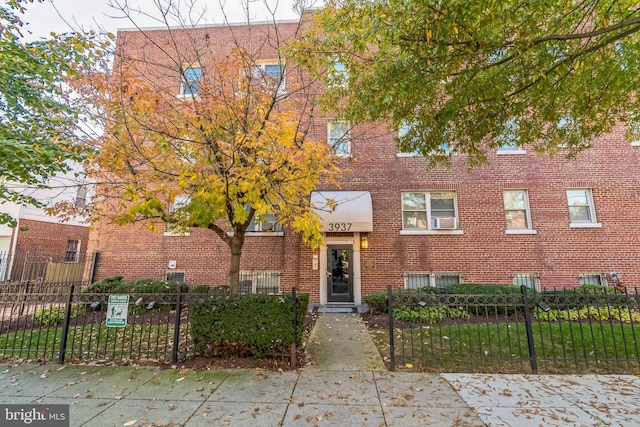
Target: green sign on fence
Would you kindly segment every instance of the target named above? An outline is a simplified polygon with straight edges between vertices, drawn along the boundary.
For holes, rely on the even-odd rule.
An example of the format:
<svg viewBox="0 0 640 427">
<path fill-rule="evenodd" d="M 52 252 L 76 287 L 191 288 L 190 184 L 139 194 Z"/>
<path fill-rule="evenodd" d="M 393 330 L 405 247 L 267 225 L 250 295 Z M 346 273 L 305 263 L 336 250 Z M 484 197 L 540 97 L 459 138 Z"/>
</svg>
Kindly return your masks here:
<svg viewBox="0 0 640 427">
<path fill-rule="evenodd" d="M 110 295 L 108 302 L 106 322 L 106 327 L 125 327 L 127 323 L 128 306 L 129 300 L 129 295 Z"/>
</svg>

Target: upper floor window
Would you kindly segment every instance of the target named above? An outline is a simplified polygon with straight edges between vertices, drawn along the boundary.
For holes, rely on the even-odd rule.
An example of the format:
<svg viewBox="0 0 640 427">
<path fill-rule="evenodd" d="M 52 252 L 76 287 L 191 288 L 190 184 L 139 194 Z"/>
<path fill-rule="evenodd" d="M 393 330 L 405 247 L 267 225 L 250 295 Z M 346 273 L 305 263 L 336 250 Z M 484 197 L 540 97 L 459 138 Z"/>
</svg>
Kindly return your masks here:
<svg viewBox="0 0 640 427">
<path fill-rule="evenodd" d="M 421 154 L 419 149 L 421 142 L 417 136 L 413 136 L 409 141 L 406 137 L 411 133 L 413 125 L 410 123 L 403 123 L 398 130 L 398 136 L 400 140 L 400 144 L 398 148 L 398 154 L 402 156 L 416 156 Z M 437 149 L 432 150 L 427 154 L 433 156 L 447 156 L 455 154 L 454 150 L 446 139 L 443 139 Z"/>
<path fill-rule="evenodd" d="M 458 228 L 458 222 L 456 208 L 456 196 L 455 192 L 448 191 L 446 192 L 406 192 L 402 194 L 403 230 L 450 230 Z"/>
<path fill-rule="evenodd" d="M 506 220 L 507 232 L 517 233 L 520 232 L 526 232 L 531 229 L 530 209 L 529 206 L 528 194 L 526 190 L 506 190 L 503 195 Z"/>
<path fill-rule="evenodd" d="M 77 187 L 75 201 L 75 208 L 77 209 L 81 209 L 86 206 L 87 198 L 87 186 L 83 184 L 82 184 Z"/>
<path fill-rule="evenodd" d="M 253 83 L 264 83 L 271 88 L 278 86 L 278 90 L 285 91 L 285 68 L 284 64 L 277 60 L 267 60 L 263 61 L 256 61 L 256 65 L 253 69 Z"/>
<path fill-rule="evenodd" d="M 596 219 L 592 193 L 591 189 L 571 189 L 566 191 L 571 222 L 571 227 L 581 227 L 598 226 Z"/>
<path fill-rule="evenodd" d="M 188 215 L 182 208 L 188 205 L 190 198 L 187 196 L 176 196 L 173 203 L 169 206 L 169 213 L 170 217 L 175 221 L 173 222 L 167 223 L 167 228 L 164 234 L 166 236 L 189 236 L 190 234 L 187 227 L 181 226 L 176 225 L 175 222 L 178 221 Z"/>
<path fill-rule="evenodd" d="M 346 86 L 348 82 L 348 71 L 345 63 L 340 60 L 340 58 L 334 56 L 330 58 L 328 66 L 328 77 L 329 85 L 334 86 Z"/>
<path fill-rule="evenodd" d="M 631 146 L 640 146 L 640 120 L 634 119 L 630 119 L 627 131 L 627 135 Z"/>
<path fill-rule="evenodd" d="M 202 69 L 198 66 L 191 66 L 184 69 L 183 72 L 181 86 L 181 95 L 197 95 L 199 92 L 202 74 Z"/>
<path fill-rule="evenodd" d="M 503 128 L 496 138 L 500 145 L 498 149 L 498 154 L 526 154 L 525 150 L 518 146 L 518 136 L 519 126 L 515 119 L 512 118 L 506 121 Z"/>
<path fill-rule="evenodd" d="M 351 126 L 349 122 L 340 120 L 330 120 L 328 123 L 328 142 L 333 153 L 342 156 L 348 156 L 351 152 L 350 128 Z"/>
<path fill-rule="evenodd" d="M 65 256 L 65 262 L 70 263 L 79 263 L 80 247 L 80 240 L 74 239 L 69 239 L 68 241 L 67 248 Z"/>
</svg>

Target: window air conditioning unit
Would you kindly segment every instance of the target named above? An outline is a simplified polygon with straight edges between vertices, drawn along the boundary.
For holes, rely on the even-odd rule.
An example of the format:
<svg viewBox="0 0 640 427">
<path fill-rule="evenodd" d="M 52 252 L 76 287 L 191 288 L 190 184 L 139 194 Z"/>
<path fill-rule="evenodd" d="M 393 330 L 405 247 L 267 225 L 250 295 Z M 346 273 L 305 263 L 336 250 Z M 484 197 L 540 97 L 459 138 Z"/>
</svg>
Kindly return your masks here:
<svg viewBox="0 0 640 427">
<path fill-rule="evenodd" d="M 438 217 L 432 219 L 433 223 L 433 229 L 435 230 L 450 229 L 456 229 L 456 218 L 454 217 Z"/>
</svg>

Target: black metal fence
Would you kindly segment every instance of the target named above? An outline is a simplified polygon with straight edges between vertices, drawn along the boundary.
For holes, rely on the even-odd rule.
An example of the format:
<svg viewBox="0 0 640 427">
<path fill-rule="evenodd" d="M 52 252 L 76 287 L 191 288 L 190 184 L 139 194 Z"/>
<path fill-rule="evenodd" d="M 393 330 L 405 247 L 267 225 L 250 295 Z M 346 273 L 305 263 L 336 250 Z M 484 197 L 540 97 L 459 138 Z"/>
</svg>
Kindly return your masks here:
<svg viewBox="0 0 640 427">
<path fill-rule="evenodd" d="M 487 294 L 448 294 L 436 289 L 394 292 L 388 287 L 387 302 L 389 321 L 388 336 L 390 347 L 391 369 L 405 368 L 438 372 L 571 373 L 636 373 L 640 367 L 640 295 L 636 289 L 619 292 L 612 288 L 599 288 L 592 290 L 566 290 L 562 289 L 536 292 L 521 285 L 519 293 Z"/>
<path fill-rule="evenodd" d="M 63 283 L 28 283 L 0 285 L 0 359 L 51 361 L 90 361 L 124 363 L 174 363 L 194 354 L 190 331 L 190 306 L 193 301 L 200 301 L 204 298 L 213 304 L 229 297 L 228 291 L 201 293 L 184 292 L 185 287 L 178 286 L 175 293 L 148 293 L 127 295 L 130 299 L 123 305 L 109 304 L 110 293 L 82 292 L 83 284 Z M 294 288 L 291 293 L 294 304 L 292 319 L 295 335 L 297 326 L 295 314 L 297 301 Z M 280 298 L 282 294 L 276 295 L 272 298 Z"/>
</svg>

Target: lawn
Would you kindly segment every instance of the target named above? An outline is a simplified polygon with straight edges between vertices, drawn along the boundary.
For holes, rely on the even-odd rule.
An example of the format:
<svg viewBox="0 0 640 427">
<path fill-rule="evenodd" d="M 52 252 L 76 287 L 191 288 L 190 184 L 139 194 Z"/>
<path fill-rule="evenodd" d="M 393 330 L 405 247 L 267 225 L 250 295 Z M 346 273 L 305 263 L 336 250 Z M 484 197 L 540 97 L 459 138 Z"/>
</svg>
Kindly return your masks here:
<svg viewBox="0 0 640 427">
<path fill-rule="evenodd" d="M 117 359 L 122 360 L 132 359 L 142 361 L 170 361 L 173 343 L 174 329 L 173 325 L 162 324 L 158 325 L 130 324 L 123 328 L 108 328 L 103 324 L 86 324 L 70 327 L 67 342 L 66 360 L 80 359 L 107 360 Z M 62 339 L 62 327 L 55 326 L 32 329 L 27 329 L 0 335 L 0 358 L 37 359 L 57 359 Z M 186 324 L 180 333 L 183 340 L 186 335 Z"/>
<path fill-rule="evenodd" d="M 531 363 L 525 326 L 523 322 L 474 323 L 470 322 L 460 322 L 455 324 L 441 325 L 418 325 L 394 329 L 395 349 L 396 369 L 435 372 L 486 372 L 531 373 Z M 608 322 L 533 322 L 532 329 L 539 373 L 635 373 L 640 372 L 640 330 L 637 325 Z M 371 334 L 385 360 L 390 361 L 389 336 L 388 328 L 370 328 Z"/>
</svg>

